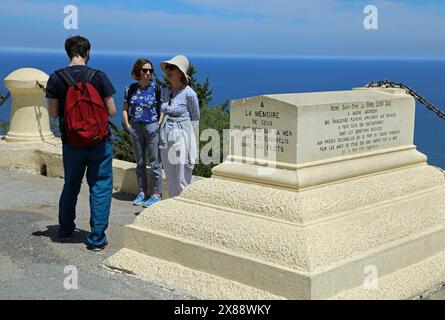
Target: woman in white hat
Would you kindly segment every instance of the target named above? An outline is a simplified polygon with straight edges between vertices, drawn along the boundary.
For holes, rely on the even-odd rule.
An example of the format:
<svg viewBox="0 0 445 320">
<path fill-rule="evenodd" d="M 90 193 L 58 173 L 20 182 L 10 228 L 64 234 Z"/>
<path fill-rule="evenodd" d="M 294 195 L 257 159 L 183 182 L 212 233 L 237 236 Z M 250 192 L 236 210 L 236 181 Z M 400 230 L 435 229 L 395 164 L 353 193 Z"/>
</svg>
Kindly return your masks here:
<svg viewBox="0 0 445 320">
<path fill-rule="evenodd" d="M 185 56 L 179 55 L 167 61 L 163 61 L 160 65 L 171 86 L 162 90 L 161 97 L 160 136 L 160 142 L 161 158 L 167 180 L 167 187 L 169 197 L 179 196 L 186 186 L 191 183 L 193 169 L 197 156 L 197 147 L 195 130 L 199 132 L 199 126 L 200 112 L 198 99 L 196 93 L 188 84 L 190 78 L 187 74 L 189 66 L 189 61 Z"/>
</svg>

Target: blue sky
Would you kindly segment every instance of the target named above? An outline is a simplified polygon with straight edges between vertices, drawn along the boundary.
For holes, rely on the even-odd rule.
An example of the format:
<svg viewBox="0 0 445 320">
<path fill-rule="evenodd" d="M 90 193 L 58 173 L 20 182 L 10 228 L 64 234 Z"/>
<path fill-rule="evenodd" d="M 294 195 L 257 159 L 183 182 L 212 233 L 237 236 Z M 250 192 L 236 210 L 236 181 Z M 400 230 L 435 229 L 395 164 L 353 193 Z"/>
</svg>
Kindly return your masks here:
<svg viewBox="0 0 445 320">
<path fill-rule="evenodd" d="M 445 1 L 347 0 L 173 0 L 119 1 L 54 1 L 42 0 L 36 1 L 0 0 L 0 22 L 1 38 L 0 51 L 12 48 L 51 50 L 62 50 L 65 37 L 79 33 L 90 39 L 96 52 L 127 52 L 151 54 L 179 54 L 285 56 L 307 56 L 427 58 L 443 58 L 445 53 Z M 62 10 L 69 4 L 77 5 L 79 12 L 79 30 L 64 30 L 63 23 L 66 15 Z M 364 7 L 371 4 L 379 9 L 379 30 L 367 30 L 363 27 Z"/>
</svg>

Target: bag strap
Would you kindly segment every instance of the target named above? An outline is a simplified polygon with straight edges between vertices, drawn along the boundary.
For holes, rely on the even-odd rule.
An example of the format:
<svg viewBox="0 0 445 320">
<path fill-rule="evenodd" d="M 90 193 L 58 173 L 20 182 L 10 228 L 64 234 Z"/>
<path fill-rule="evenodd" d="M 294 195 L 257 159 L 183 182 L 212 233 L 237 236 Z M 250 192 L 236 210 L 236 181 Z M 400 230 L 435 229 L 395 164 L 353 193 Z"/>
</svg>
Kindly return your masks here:
<svg viewBox="0 0 445 320">
<path fill-rule="evenodd" d="M 97 70 L 90 69 L 90 71 L 89 69 L 85 78 L 86 79 L 85 81 L 89 83 L 92 83 L 92 81 L 97 73 Z"/>
<path fill-rule="evenodd" d="M 87 89 L 86 87 L 86 83 L 88 83 L 92 84 L 92 81 L 97 72 L 97 71 L 92 69 L 88 69 L 86 72 L 86 73 L 83 78 L 84 79 L 82 82 L 82 93 L 86 92 L 86 93 L 91 100 L 91 96 L 90 93 Z"/>
<path fill-rule="evenodd" d="M 77 83 L 73 78 L 67 71 L 66 69 L 56 70 L 56 74 L 59 75 L 68 87 L 74 86 L 78 89 Z"/>
<path fill-rule="evenodd" d="M 134 82 L 136 83 L 132 83 L 129 87 L 126 103 L 130 106 L 131 97 L 134 92 L 136 87 L 137 87 L 138 83 Z"/>
</svg>

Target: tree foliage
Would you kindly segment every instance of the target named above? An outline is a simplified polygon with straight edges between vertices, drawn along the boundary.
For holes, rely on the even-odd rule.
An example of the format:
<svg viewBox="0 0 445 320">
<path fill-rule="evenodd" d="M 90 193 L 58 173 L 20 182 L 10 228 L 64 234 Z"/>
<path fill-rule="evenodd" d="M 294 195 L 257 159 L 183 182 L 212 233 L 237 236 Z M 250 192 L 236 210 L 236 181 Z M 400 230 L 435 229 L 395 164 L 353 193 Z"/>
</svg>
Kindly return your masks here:
<svg viewBox="0 0 445 320">
<path fill-rule="evenodd" d="M 1 121 L 0 124 L 0 134 L 4 135 L 5 134 L 9 131 L 10 127 L 9 123 L 6 122 L 2 120 L 0 120 Z"/>
<path fill-rule="evenodd" d="M 110 125 L 113 132 L 113 150 L 114 158 L 117 159 L 134 163 L 135 161 L 132 144 L 130 135 L 128 131 L 120 128 L 111 122 Z"/>
<path fill-rule="evenodd" d="M 202 163 L 201 161 L 195 165 L 193 173 L 195 175 L 206 177 L 211 177 L 211 169 L 217 164 L 223 161 L 224 148 L 224 143 L 223 139 L 224 135 L 224 130 L 229 128 L 230 116 L 228 110 L 228 101 L 225 104 L 209 108 L 203 109 L 201 113 L 200 126 L 200 133 L 207 129 L 213 129 L 218 132 L 219 140 L 219 148 L 220 152 L 219 159 L 218 163 L 206 164 Z M 199 141 L 199 150 L 200 154 L 204 153 L 203 148 L 210 141 Z M 209 157 L 213 156 L 212 154 L 208 154 Z"/>
</svg>

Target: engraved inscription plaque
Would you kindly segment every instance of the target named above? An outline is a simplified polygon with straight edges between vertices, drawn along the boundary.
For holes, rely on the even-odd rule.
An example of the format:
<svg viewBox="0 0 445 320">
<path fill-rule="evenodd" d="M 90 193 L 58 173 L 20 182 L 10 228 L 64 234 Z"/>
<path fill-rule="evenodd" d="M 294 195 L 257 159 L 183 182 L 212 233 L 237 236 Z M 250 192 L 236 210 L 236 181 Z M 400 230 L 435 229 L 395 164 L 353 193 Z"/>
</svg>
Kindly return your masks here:
<svg viewBox="0 0 445 320">
<path fill-rule="evenodd" d="M 236 158 L 265 160 L 296 165 L 344 157 L 405 146 L 412 146 L 414 133 L 414 100 L 408 95 L 398 92 L 397 94 L 370 89 L 346 91 L 262 96 L 233 101 L 231 109 L 231 127 L 232 135 L 242 139 L 242 143 L 238 146 L 231 145 L 231 155 Z"/>
</svg>

